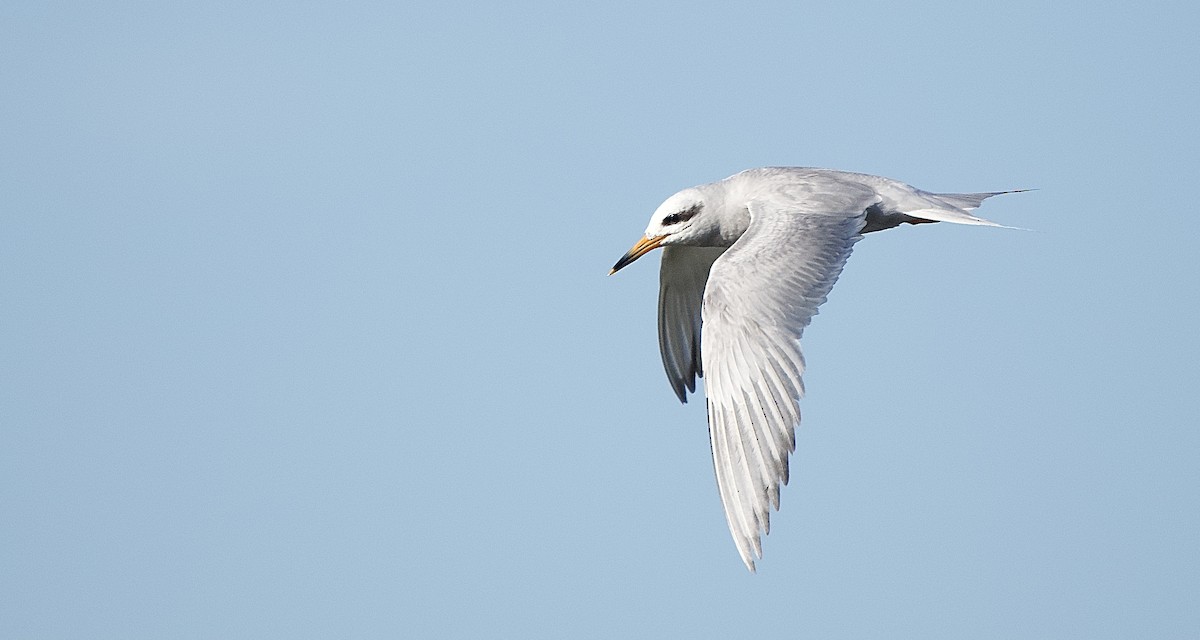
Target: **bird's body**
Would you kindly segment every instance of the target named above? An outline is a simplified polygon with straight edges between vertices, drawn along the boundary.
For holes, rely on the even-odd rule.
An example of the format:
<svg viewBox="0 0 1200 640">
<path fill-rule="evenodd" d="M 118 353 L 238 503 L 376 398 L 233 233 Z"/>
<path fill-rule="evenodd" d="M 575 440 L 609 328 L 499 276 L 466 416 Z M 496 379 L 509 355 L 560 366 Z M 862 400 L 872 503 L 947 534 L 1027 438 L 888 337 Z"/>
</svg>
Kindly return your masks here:
<svg viewBox="0 0 1200 640">
<path fill-rule="evenodd" d="M 749 170 L 714 183 L 683 190 L 667 199 L 653 215 L 644 237 L 613 267 L 613 273 L 654 248 L 664 247 L 661 269 L 658 319 L 660 351 L 669 382 L 682 402 L 695 390 L 696 377 L 705 376 L 710 438 L 718 487 L 732 536 L 745 565 L 753 572 L 755 556 L 761 558 L 761 535 L 768 532 L 770 508 L 778 509 L 780 485 L 788 483 L 788 459 L 794 449 L 804 366 L 799 339 L 838 277 L 855 244 L 864 234 L 897 226 L 941 221 L 975 225 L 1000 226 L 970 214 L 985 198 L 1005 192 L 936 195 L 887 178 L 825 169 L 772 167 Z"/>
</svg>

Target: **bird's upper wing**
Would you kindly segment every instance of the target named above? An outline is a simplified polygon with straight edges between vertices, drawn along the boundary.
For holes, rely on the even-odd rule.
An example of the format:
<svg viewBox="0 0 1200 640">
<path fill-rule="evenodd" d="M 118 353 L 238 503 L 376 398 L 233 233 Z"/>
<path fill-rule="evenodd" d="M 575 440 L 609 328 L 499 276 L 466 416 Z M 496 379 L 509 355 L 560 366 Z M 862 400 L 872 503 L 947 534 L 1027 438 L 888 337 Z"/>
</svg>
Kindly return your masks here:
<svg viewBox="0 0 1200 640">
<path fill-rule="evenodd" d="M 769 532 L 769 508 L 778 509 L 780 485 L 788 482 L 788 459 L 795 446 L 795 429 L 800 420 L 799 401 L 803 393 L 804 361 L 798 339 L 833 286 L 860 235 L 871 200 L 866 193 L 862 199 L 852 197 L 823 205 L 786 199 L 750 202 L 751 223 L 742 237 L 712 265 L 703 300 L 702 356 L 708 402 L 709 434 L 718 486 L 730 530 L 743 561 L 754 572 L 754 557 L 761 558 L 761 535 Z"/>
<path fill-rule="evenodd" d="M 676 246 L 664 247 L 661 261 L 658 312 L 658 332 L 661 356 L 669 382 L 681 402 L 687 403 L 687 392 L 695 392 L 695 377 L 703 375 L 700 353 L 702 300 L 711 265 L 727 248 Z"/>
</svg>

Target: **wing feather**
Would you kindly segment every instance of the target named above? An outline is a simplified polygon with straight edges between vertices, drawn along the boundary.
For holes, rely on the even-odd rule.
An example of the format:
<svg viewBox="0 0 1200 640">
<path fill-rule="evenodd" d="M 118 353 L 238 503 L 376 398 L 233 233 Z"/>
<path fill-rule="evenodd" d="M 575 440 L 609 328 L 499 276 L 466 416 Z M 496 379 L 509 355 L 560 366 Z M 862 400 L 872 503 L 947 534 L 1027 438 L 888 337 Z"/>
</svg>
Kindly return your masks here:
<svg viewBox="0 0 1200 640">
<path fill-rule="evenodd" d="M 848 211 L 813 211 L 793 202 L 786 206 L 750 203 L 751 223 L 744 235 L 711 265 L 703 298 L 701 360 L 707 379 L 710 436 L 719 491 L 735 545 L 748 568 L 754 572 L 754 560 L 761 557 L 761 536 L 769 531 L 770 509 L 778 509 L 780 485 L 788 483 L 788 460 L 795 447 L 795 430 L 800 420 L 799 401 L 804 392 L 802 377 L 805 365 L 798 340 L 832 288 L 862 231 L 869 199 L 863 201 L 851 203 Z M 690 354 L 670 352 L 676 363 Z M 664 364 L 669 359 L 664 346 Z"/>
<path fill-rule="evenodd" d="M 706 282 L 713 262 L 724 252 L 726 248 L 671 246 L 664 248 L 660 270 L 660 286 L 658 312 L 658 328 L 660 351 L 668 380 L 680 401 L 686 403 L 688 392 L 695 392 L 695 379 L 703 374 L 701 355 L 701 306 Z"/>
</svg>

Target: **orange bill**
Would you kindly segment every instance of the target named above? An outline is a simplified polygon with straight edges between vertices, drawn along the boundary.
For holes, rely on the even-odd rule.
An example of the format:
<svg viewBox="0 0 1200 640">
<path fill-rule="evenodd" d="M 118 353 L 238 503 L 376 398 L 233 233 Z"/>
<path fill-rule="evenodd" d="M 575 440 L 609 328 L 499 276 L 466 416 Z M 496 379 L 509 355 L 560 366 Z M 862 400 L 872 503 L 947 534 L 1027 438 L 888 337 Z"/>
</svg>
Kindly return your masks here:
<svg viewBox="0 0 1200 640">
<path fill-rule="evenodd" d="M 662 235 L 654 237 L 644 237 L 640 240 L 627 252 L 622 256 L 612 268 L 609 275 L 611 275 L 633 262 L 643 255 L 660 246 L 662 242 L 667 236 Z"/>
</svg>

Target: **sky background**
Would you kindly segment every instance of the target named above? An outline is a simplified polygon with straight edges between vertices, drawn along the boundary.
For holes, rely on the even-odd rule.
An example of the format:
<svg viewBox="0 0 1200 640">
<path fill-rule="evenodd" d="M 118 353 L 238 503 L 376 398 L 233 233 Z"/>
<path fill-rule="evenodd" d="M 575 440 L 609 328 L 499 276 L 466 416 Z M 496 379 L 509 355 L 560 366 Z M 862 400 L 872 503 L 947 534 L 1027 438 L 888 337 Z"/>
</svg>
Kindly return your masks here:
<svg viewBox="0 0 1200 640">
<path fill-rule="evenodd" d="M 0 16 L 0 638 L 780 637 L 1193 638 L 1200 636 L 1200 431 L 1197 424 L 1200 288 L 1193 227 L 1200 162 L 1200 21 L 1195 3 L 754 3 L 404 3 L 354 4 L 4 2 Z M 745 572 L 728 534 L 713 480 L 703 402 L 678 405 L 660 368 L 655 331 L 657 254 L 609 278 L 607 269 L 639 237 L 656 205 L 677 190 L 760 165 L 810 165 L 882 174 L 934 191 L 1039 190 L 990 200 L 980 214 L 1031 232 L 932 224 L 868 236 L 805 336 L 808 393 L 791 477 L 756 576 Z"/>
</svg>

